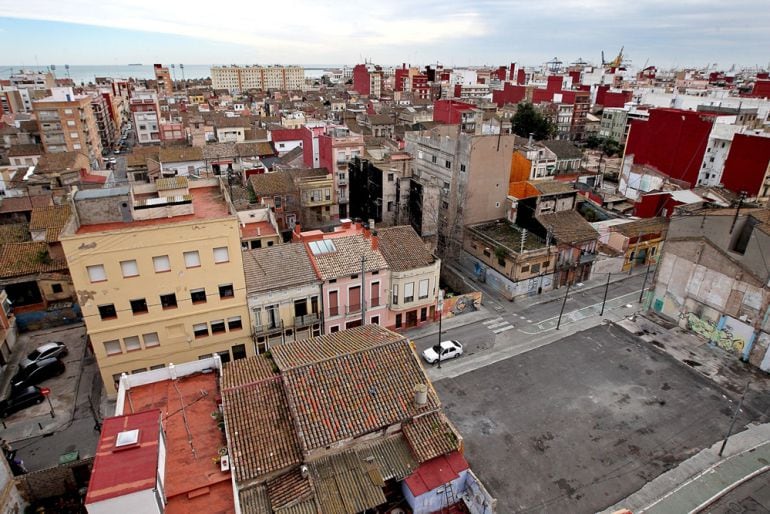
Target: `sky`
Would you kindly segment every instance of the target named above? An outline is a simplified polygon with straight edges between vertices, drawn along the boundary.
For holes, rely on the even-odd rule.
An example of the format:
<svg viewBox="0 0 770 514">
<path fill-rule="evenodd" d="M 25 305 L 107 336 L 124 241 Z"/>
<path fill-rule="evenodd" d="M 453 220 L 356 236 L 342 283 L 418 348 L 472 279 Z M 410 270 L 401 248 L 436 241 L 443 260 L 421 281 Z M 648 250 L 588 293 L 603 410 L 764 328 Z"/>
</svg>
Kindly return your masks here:
<svg viewBox="0 0 770 514">
<path fill-rule="evenodd" d="M 0 0 L 0 60 L 5 64 L 118 64 L 155 62 L 197 64 L 353 64 L 364 59 L 387 66 L 404 62 L 422 66 L 438 62 L 450 66 L 475 65 L 500 65 L 515 62 L 536 66 L 556 57 L 566 63 L 581 59 L 598 64 L 603 50 L 608 61 L 623 47 L 633 66 L 704 66 L 708 64 L 769 67 L 770 59 L 770 7 L 767 0 L 287 0 L 230 0 L 223 2 L 192 0 L 25 0 Z"/>
</svg>

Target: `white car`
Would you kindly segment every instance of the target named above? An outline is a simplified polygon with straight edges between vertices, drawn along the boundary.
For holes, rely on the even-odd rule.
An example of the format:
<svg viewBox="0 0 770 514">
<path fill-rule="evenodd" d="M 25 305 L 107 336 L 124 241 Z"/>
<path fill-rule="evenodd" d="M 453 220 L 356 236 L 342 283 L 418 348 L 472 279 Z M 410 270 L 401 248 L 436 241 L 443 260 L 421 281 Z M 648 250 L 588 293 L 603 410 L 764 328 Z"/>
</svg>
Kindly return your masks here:
<svg viewBox="0 0 770 514">
<path fill-rule="evenodd" d="M 454 340 L 449 340 L 440 342 L 441 357 L 441 361 L 445 361 L 451 359 L 456 358 L 463 354 L 463 348 L 462 344 Z M 438 362 L 439 358 L 438 349 L 439 351 L 439 345 L 435 345 L 424 350 L 422 354 L 423 357 L 427 363 L 432 364 Z"/>
</svg>

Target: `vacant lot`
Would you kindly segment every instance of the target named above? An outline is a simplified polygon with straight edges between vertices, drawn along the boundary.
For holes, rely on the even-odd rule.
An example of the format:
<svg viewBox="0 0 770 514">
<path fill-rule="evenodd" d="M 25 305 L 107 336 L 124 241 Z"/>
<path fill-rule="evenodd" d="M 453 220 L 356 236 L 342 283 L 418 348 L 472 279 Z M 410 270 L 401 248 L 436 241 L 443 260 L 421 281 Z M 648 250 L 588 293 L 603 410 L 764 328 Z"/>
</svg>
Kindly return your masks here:
<svg viewBox="0 0 770 514">
<path fill-rule="evenodd" d="M 619 501 L 643 486 L 646 482 L 724 436 L 736 404 L 706 378 L 617 327 L 601 326 L 566 338 L 548 346 L 436 384 L 448 414 L 465 438 L 466 458 L 498 500 L 498 512 L 595 512 Z M 741 417 L 738 428 L 750 420 Z"/>
</svg>

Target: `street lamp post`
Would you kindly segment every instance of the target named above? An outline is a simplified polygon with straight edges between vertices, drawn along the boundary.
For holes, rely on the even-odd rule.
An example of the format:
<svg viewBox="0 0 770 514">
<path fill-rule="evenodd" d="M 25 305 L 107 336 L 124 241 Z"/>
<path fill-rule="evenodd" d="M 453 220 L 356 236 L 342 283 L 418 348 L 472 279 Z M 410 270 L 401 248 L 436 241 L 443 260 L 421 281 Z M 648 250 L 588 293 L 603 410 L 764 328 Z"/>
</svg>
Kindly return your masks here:
<svg viewBox="0 0 770 514">
<path fill-rule="evenodd" d="M 568 296 L 571 283 L 569 281 L 567 287 L 563 301 L 559 316 L 557 323 L 556 330 L 559 330 L 563 312 L 565 307 Z"/>
<path fill-rule="evenodd" d="M 605 289 L 602 305 L 600 315 L 600 317 L 603 316 L 604 311 L 607 297 L 611 274 L 612 273 L 608 273 L 608 276 L 606 284 Z"/>
<path fill-rule="evenodd" d="M 438 307 L 439 311 L 439 322 L 438 341 L 437 348 L 434 348 L 438 355 L 438 368 L 441 369 L 441 355 L 442 349 L 441 345 L 442 329 L 443 307 L 443 301 L 444 299 L 443 294 L 443 290 L 439 289 Z"/>
</svg>

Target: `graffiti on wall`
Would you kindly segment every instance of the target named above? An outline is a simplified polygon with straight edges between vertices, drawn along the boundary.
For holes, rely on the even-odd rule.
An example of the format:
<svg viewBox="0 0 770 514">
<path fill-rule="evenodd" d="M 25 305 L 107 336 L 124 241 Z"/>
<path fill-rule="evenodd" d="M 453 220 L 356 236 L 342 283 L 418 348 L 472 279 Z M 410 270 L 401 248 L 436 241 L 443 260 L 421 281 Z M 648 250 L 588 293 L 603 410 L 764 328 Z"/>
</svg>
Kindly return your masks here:
<svg viewBox="0 0 770 514">
<path fill-rule="evenodd" d="M 728 327 L 719 328 L 717 324 L 707 319 L 702 319 L 692 312 L 686 312 L 681 314 L 682 319 L 686 319 L 688 329 L 700 335 L 725 350 L 737 353 L 742 353 L 746 344 L 746 340 L 742 337 L 734 334 Z"/>
<path fill-rule="evenodd" d="M 478 309 L 481 302 L 482 294 L 481 292 L 472 292 L 461 295 L 444 298 L 442 315 L 447 318 L 467 312 L 472 312 Z"/>
</svg>

